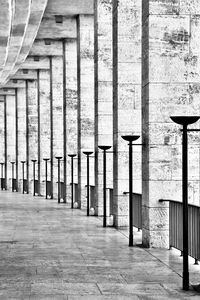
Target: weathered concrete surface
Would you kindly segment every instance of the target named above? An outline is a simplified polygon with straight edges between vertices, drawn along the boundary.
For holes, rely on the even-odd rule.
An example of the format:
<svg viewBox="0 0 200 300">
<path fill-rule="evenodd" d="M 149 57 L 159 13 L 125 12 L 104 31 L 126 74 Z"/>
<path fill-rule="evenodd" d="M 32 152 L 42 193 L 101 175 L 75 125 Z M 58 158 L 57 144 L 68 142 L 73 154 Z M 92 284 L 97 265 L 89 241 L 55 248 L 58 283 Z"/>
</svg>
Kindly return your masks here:
<svg viewBox="0 0 200 300">
<path fill-rule="evenodd" d="M 28 118 L 29 146 L 29 165 L 30 179 L 29 177 L 30 185 L 29 183 L 30 188 L 30 192 L 33 193 L 33 164 L 31 160 L 38 160 L 38 122 L 37 101 L 37 81 L 31 81 L 33 82 L 29 82 L 28 87 L 29 91 L 28 92 Z M 37 180 L 38 173 L 37 162 L 36 164 L 35 173 L 35 174 Z"/>
<path fill-rule="evenodd" d="M 180 126 L 178 126 L 170 120 L 170 115 L 199 115 L 199 54 L 197 49 L 199 49 L 199 41 L 197 37 L 199 30 L 197 13 L 199 8 L 196 1 L 175 1 L 171 3 L 156 1 L 143 1 L 143 94 L 142 98 L 143 110 L 143 141 L 145 145 L 143 148 L 143 217 L 144 222 L 143 239 L 144 245 L 158 247 L 168 247 L 168 210 L 167 205 L 158 203 L 159 198 L 181 200 L 181 164 L 182 160 L 181 155 L 181 139 Z M 189 202 L 199 204 L 199 148 L 198 150 L 199 136 L 193 133 L 189 138 Z M 195 125 L 199 129 L 199 124 Z"/>
<path fill-rule="evenodd" d="M 65 43 L 66 55 L 66 108 L 67 106 L 66 112 L 67 132 L 66 130 L 67 140 L 67 154 L 77 154 L 78 132 L 78 114 L 77 107 L 78 109 L 77 98 L 77 39 L 67 39 Z M 71 198 L 71 186 L 69 185 L 71 182 L 71 158 L 67 156 L 67 174 L 68 194 L 67 192 L 68 202 Z M 78 182 L 77 165 L 77 159 L 74 159 L 74 182 L 76 183 Z"/>
<path fill-rule="evenodd" d="M 4 163 L 4 154 L 5 156 L 4 149 L 4 97 L 2 96 L 0 96 L 0 135 L 2 143 L 1 141 L 0 146 L 0 162 L 3 163 Z M 0 171 L 1 173 L 1 169 Z"/>
<path fill-rule="evenodd" d="M 77 34 L 78 42 L 78 109 L 78 156 L 79 160 L 78 171 L 79 197 L 80 202 L 80 206 L 85 206 L 86 199 L 85 194 L 85 186 L 87 183 L 87 178 L 86 157 L 83 153 L 83 151 L 89 150 L 93 152 L 94 150 L 94 83 L 94 21 L 93 16 L 80 15 L 78 21 L 78 36 Z M 90 158 L 90 173 L 91 179 L 90 181 L 91 185 L 94 184 L 94 158 Z"/>
<path fill-rule="evenodd" d="M 123 192 L 128 192 L 129 188 L 129 158 L 128 154 L 129 148 L 128 143 L 122 140 L 121 135 L 136 135 L 141 136 L 141 54 L 141 1 L 137 0 L 133 1 L 127 1 L 120 2 L 113 0 L 113 28 L 114 32 L 113 37 L 113 120 L 114 166 L 113 172 L 114 180 L 114 226 L 128 226 L 128 204 L 127 197 L 123 196 Z M 133 146 L 133 192 L 137 193 L 141 193 L 141 147 Z M 140 139 L 135 142 L 140 143 Z"/>
<path fill-rule="evenodd" d="M 21 161 L 25 161 L 26 159 L 26 114 L 26 105 L 25 86 L 25 81 L 24 83 L 24 87 L 18 89 L 18 147 L 19 157 L 18 155 L 19 163 L 19 180 L 18 184 L 19 188 L 19 192 L 22 192 L 22 166 Z M 26 173 L 25 174 L 25 179 L 26 177 Z M 25 170 L 26 171 L 26 167 Z"/>
<path fill-rule="evenodd" d="M 16 161 L 15 142 L 16 144 L 15 125 L 15 96 L 6 96 L 7 108 L 6 112 L 7 116 L 7 133 L 6 131 L 7 137 L 7 183 L 7 188 L 11 190 L 12 186 L 12 180 L 11 182 L 12 174 L 12 169 L 11 162 L 15 162 Z"/>
<path fill-rule="evenodd" d="M 45 193 L 45 164 L 43 160 L 45 158 L 49 158 L 50 160 L 50 72 L 46 70 L 40 70 L 39 77 L 39 84 L 40 90 L 39 88 L 40 98 L 40 168 L 41 190 L 41 194 L 44 195 Z M 48 180 L 50 180 L 50 165 L 48 162 Z"/>
<path fill-rule="evenodd" d="M 57 183 L 56 183 L 58 179 L 57 166 L 57 159 L 54 158 L 57 156 L 63 157 L 63 99 L 63 61 L 62 57 L 54 57 L 52 58 L 53 90 L 53 150 L 54 156 L 53 160 L 54 172 L 53 176 L 54 190 L 55 198 L 57 195 Z M 63 164 L 61 161 L 61 181 L 63 181 Z"/>
<path fill-rule="evenodd" d="M 100 145 L 106 145 L 113 146 L 113 127 L 112 92 L 112 1 L 108 0 L 104 1 L 102 0 L 94 1 L 95 7 L 95 177 L 96 195 L 94 203 L 95 203 L 95 213 L 99 215 L 103 215 L 103 158 L 102 151 L 97 147 Z M 107 156 L 107 187 L 113 188 L 113 156 L 110 152 Z"/>
</svg>

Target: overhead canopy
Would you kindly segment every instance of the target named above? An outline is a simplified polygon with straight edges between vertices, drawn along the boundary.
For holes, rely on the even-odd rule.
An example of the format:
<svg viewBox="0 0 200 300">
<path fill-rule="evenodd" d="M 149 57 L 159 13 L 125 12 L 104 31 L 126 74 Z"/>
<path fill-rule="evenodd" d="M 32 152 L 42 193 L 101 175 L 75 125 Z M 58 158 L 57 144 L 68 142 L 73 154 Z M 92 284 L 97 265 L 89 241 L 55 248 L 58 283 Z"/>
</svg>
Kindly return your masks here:
<svg viewBox="0 0 200 300">
<path fill-rule="evenodd" d="M 40 58 L 39 64 L 32 56 L 62 55 L 61 46 L 54 47 L 57 41 L 52 41 L 51 45 L 45 45 L 44 41 L 48 39 L 53 40 L 57 40 L 65 38 L 76 38 L 77 34 L 76 23 L 76 16 L 80 14 L 93 14 L 93 0 L 24 0 L 17 0 L 13 1 L 9 0 L 0 0 L 0 20 L 1 18 L 0 27 L 0 87 L 4 87 L 8 80 L 18 77 L 16 73 L 20 68 L 25 69 L 49 68 L 49 64 L 47 60 Z"/>
</svg>

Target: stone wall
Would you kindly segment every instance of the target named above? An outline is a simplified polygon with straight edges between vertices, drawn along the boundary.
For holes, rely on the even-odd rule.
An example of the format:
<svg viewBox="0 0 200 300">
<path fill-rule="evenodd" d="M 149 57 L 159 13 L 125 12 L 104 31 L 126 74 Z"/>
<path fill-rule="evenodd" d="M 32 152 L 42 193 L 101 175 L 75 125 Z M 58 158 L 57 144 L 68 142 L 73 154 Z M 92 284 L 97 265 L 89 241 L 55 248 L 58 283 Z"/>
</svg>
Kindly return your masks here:
<svg viewBox="0 0 200 300">
<path fill-rule="evenodd" d="M 102 151 L 98 149 L 98 146 L 105 145 L 113 146 L 113 117 L 112 86 L 113 82 L 112 77 L 112 0 L 98 0 L 94 1 L 95 7 L 94 17 L 95 27 L 95 103 L 95 177 L 96 195 L 94 204 L 95 206 L 95 213 L 99 215 L 103 215 L 103 156 Z M 113 188 L 113 156 L 111 152 L 107 156 L 107 187 Z"/>
<path fill-rule="evenodd" d="M 181 153 L 181 143 L 182 139 L 180 130 L 180 126 L 178 126 L 170 120 L 170 115 L 199 115 L 200 108 L 198 99 L 199 95 L 199 73 L 198 69 L 199 61 L 199 55 L 197 50 L 199 47 L 199 41 L 197 37 L 199 31 L 198 27 L 198 23 L 199 18 L 197 14 L 199 9 L 196 1 L 173 1 L 173 3 L 166 1 L 143 1 L 143 94 L 142 98 L 143 108 L 143 141 L 145 144 L 143 150 L 143 243 L 148 246 L 168 247 L 168 204 L 159 204 L 159 198 L 181 200 L 181 164 L 182 160 Z M 199 134 L 190 134 L 189 141 L 189 196 L 190 202 L 199 204 Z M 199 128 L 199 123 L 194 126 Z"/>
<path fill-rule="evenodd" d="M 121 1 L 113 0 L 113 133 L 114 167 L 113 171 L 114 179 L 114 225 L 119 226 L 128 226 L 128 212 L 129 210 L 127 196 L 122 194 L 129 191 L 129 158 L 128 154 L 129 148 L 127 142 L 123 141 L 121 136 L 126 135 L 136 135 L 141 136 L 141 1 L 137 0 L 133 1 Z M 133 146 L 133 192 L 137 193 L 141 193 L 141 146 Z M 135 142 L 141 144 L 141 138 Z"/>
</svg>

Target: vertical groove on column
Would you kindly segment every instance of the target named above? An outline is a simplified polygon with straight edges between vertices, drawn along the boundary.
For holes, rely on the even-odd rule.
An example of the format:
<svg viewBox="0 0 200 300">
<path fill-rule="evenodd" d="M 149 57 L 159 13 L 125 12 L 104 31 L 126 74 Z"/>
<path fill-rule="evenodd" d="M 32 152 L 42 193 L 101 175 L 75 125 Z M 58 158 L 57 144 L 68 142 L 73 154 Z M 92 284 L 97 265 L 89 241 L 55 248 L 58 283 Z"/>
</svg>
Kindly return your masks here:
<svg viewBox="0 0 200 300">
<path fill-rule="evenodd" d="M 15 117 L 16 125 L 15 123 L 16 129 L 15 127 L 16 141 L 16 151 L 15 149 L 16 155 L 16 189 L 18 192 L 18 90 L 16 87 L 15 92 Z"/>
<path fill-rule="evenodd" d="M 98 130 L 99 132 L 98 125 L 98 78 L 98 16 L 98 8 L 97 1 L 95 0 L 94 3 L 94 81 L 95 87 L 94 91 L 95 107 L 95 200 L 95 212 L 96 214 L 98 203 L 98 171 L 99 167 L 98 160 L 99 153 L 98 148 Z"/>
<path fill-rule="evenodd" d="M 27 187 L 27 193 L 29 193 L 29 132 L 28 115 L 29 111 L 28 106 L 28 80 L 26 80 L 26 160 L 27 166 L 26 164 L 27 170 L 26 168 L 27 173 L 26 171 Z"/>
<path fill-rule="evenodd" d="M 63 154 L 64 166 L 63 164 L 64 172 L 64 193 L 63 198 L 64 203 L 66 203 L 66 195 L 67 175 L 66 162 L 67 164 L 66 155 L 66 128 L 67 130 L 66 125 L 66 50 L 65 41 L 64 39 L 62 43 L 63 49 Z"/>
<path fill-rule="evenodd" d="M 81 81 L 80 70 L 81 72 L 80 67 L 80 19 L 78 15 L 77 20 L 77 101 L 77 105 L 78 131 L 77 138 L 78 136 L 78 144 L 77 142 L 78 150 L 78 190 L 78 194 L 79 208 L 81 208 L 81 113 L 80 111 L 81 107 L 80 103 L 81 99 L 80 95 L 81 91 L 81 84 L 80 79 Z"/>
<path fill-rule="evenodd" d="M 50 55 L 49 59 L 50 67 L 50 164 L 51 172 L 50 170 L 51 184 L 51 198 L 53 198 L 53 82 L 52 65 L 52 58 Z"/>
<path fill-rule="evenodd" d="M 38 68 L 37 73 L 37 107 L 38 123 L 38 195 L 40 195 L 40 160 L 41 162 L 40 147 L 41 143 L 40 136 L 40 71 Z"/>
<path fill-rule="evenodd" d="M 7 191 L 7 109 L 6 96 L 4 96 L 4 150 L 5 154 L 4 152 L 5 158 L 5 188 Z"/>
</svg>

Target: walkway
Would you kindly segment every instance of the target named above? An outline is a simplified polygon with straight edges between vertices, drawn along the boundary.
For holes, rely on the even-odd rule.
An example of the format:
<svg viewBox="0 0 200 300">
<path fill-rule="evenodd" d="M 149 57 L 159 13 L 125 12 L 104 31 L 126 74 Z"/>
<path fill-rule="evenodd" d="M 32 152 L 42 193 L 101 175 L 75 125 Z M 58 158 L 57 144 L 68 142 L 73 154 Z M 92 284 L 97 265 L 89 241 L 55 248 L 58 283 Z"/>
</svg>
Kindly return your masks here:
<svg viewBox="0 0 200 300">
<path fill-rule="evenodd" d="M 17 193 L 1 192 L 0 197 L 0 294 L 1 300 L 12 299 L 46 299 L 91 300 L 156 299 L 200 299 L 200 295 L 193 291 L 185 292 L 181 291 L 181 278 L 177 273 L 181 271 L 182 260 L 174 251 L 164 250 L 146 250 L 139 247 L 129 248 L 127 238 L 124 234 L 112 228 L 103 229 L 101 220 L 95 217 L 86 217 L 84 211 L 69 209 L 68 205 L 58 205 L 55 200 L 47 200 L 43 198 L 21 195 Z M 192 272 L 196 272 L 194 278 L 200 282 L 200 266 L 191 266 Z"/>
</svg>

